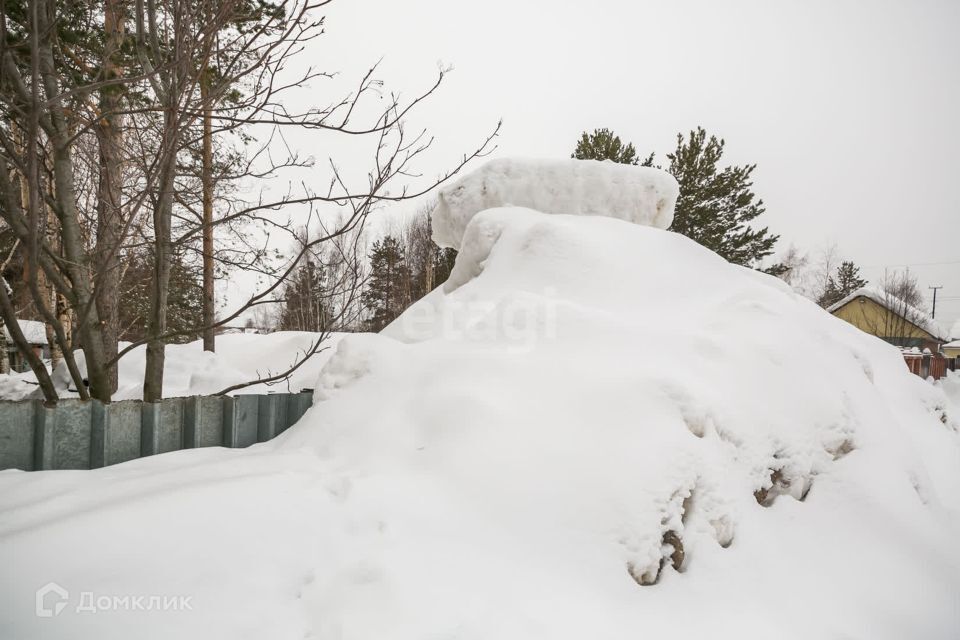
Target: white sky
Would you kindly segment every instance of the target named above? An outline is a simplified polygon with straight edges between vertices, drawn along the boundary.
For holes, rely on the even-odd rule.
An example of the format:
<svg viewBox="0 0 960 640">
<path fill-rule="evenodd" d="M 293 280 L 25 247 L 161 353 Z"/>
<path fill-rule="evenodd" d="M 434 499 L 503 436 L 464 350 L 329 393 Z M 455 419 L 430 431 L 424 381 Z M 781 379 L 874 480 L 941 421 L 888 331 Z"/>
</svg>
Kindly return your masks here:
<svg viewBox="0 0 960 640">
<path fill-rule="evenodd" d="M 673 147 L 675 134 L 700 125 L 727 140 L 727 161 L 756 164 L 755 189 L 769 210 L 760 220 L 782 236 L 781 249 L 792 243 L 811 253 L 836 242 L 843 257 L 857 261 L 870 281 L 881 280 L 885 266 L 911 265 L 923 288 L 940 283 L 937 317 L 948 326 L 960 319 L 960 45 L 960 2 L 862 0 L 754 1 L 673 0 L 668 2 L 527 0 L 338 0 L 327 9 L 327 33 L 303 55 L 319 68 L 339 70 L 351 80 L 382 56 L 379 76 L 390 89 L 410 95 L 430 84 L 439 62 L 456 67 L 441 90 L 414 120 L 437 137 L 436 153 L 419 167 L 430 177 L 477 144 L 502 116 L 504 125 L 496 155 L 568 157 L 581 131 L 608 126 L 644 154 L 655 150 L 660 158 Z M 364 167 L 370 153 L 342 150 L 331 141 L 341 164 Z M 303 99 L 319 104 L 331 99 L 330 86 L 315 82 Z M 322 160 L 326 146 L 312 139 L 301 143 Z"/>
</svg>

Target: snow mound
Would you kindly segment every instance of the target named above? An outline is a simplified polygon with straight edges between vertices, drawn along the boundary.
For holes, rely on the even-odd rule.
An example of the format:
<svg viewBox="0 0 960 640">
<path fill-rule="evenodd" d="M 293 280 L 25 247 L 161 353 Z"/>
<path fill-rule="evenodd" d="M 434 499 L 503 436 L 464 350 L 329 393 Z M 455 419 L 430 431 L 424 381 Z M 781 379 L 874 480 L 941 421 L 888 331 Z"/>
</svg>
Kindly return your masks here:
<svg viewBox="0 0 960 640">
<path fill-rule="evenodd" d="M 953 639 L 960 624 L 957 596 L 960 585 L 960 449 L 957 410 L 942 390 L 908 373 L 897 350 L 823 311 L 774 278 L 732 265 L 682 236 L 609 218 L 556 215 L 506 207 L 477 213 L 469 224 L 450 286 L 433 291 L 381 334 L 343 337 L 318 378 L 314 407 L 279 439 L 241 451 L 194 450 L 143 459 L 96 472 L 0 473 L 0 563 L 8 579 L 0 582 L 0 627 L 8 637 L 82 638 L 467 639 L 573 640 L 632 637 Z M 81 592 L 99 596 L 191 596 L 190 611 L 75 613 Z M 67 609 L 55 618 L 36 618 L 33 590 L 52 580 L 71 592 Z"/>
<path fill-rule="evenodd" d="M 948 371 L 946 376 L 936 383 L 943 391 L 951 405 L 949 411 L 955 415 L 960 415 L 960 372 L 954 372 Z"/>
<path fill-rule="evenodd" d="M 611 161 L 573 160 L 498 159 L 491 161 L 441 190 L 432 217 L 433 239 L 440 246 L 458 249 L 465 230 L 471 219 L 482 210 L 510 205 L 531 208 L 539 211 L 560 214 L 599 215 L 618 218 L 639 224 L 665 229 L 671 225 L 679 188 L 673 176 L 659 169 L 619 164 Z"/>
</svg>

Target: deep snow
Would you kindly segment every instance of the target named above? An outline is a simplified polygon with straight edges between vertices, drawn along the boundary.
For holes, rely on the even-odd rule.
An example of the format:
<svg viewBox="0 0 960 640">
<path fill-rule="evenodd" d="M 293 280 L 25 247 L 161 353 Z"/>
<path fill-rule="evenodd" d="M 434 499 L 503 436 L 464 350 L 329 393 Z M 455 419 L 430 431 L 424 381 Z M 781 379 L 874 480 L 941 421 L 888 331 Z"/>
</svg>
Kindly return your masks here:
<svg viewBox="0 0 960 640">
<path fill-rule="evenodd" d="M 608 218 L 553 215 L 505 207 L 481 212 L 470 220 L 452 278 L 379 335 L 345 336 L 318 377 L 315 406 L 279 439 L 241 451 L 210 449 L 166 454 L 92 472 L 0 473 L 0 635 L 13 638 L 532 639 L 635 638 L 956 638 L 960 629 L 960 457 L 958 411 L 943 389 L 908 374 L 898 350 L 825 313 L 776 279 L 732 265 L 680 235 Z M 191 611 L 74 612 L 81 591 L 106 596 L 191 596 Z M 34 617 L 34 590 L 52 580 L 69 589 L 71 600 L 61 616 Z M 668 562 L 679 539 L 685 555 L 677 571 Z"/>
</svg>

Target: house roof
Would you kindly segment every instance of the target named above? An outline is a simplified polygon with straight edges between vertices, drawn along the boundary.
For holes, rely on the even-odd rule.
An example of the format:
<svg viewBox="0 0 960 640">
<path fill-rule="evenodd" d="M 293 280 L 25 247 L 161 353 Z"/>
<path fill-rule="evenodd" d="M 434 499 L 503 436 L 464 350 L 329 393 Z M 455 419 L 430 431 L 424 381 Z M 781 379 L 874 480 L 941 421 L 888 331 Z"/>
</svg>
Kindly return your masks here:
<svg viewBox="0 0 960 640">
<path fill-rule="evenodd" d="M 44 322 L 29 320 L 21 320 L 17 321 L 28 343 L 35 345 L 47 345 L 46 328 Z M 3 331 L 8 344 L 12 344 L 12 337 L 7 326 L 3 326 Z"/>
<path fill-rule="evenodd" d="M 960 339 L 958 339 L 943 345 L 945 347 L 956 348 L 960 348 Z"/>
<path fill-rule="evenodd" d="M 905 319 L 916 326 L 930 334 L 938 340 L 945 341 L 949 340 L 948 332 L 942 327 L 925 312 L 917 308 L 907 304 L 901 300 L 879 289 L 867 286 L 856 290 L 826 309 L 832 313 L 858 298 L 864 297 L 897 314 L 897 310 L 890 309 L 891 304 L 906 311 Z"/>
</svg>

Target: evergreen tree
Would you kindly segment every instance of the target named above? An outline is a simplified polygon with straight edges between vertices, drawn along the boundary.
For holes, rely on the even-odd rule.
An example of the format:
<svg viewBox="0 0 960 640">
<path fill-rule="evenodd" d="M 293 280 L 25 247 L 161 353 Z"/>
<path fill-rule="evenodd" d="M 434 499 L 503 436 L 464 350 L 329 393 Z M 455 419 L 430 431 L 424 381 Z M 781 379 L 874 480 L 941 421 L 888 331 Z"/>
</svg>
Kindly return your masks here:
<svg viewBox="0 0 960 640">
<path fill-rule="evenodd" d="M 332 319 L 328 294 L 323 275 L 325 271 L 312 260 L 308 260 L 295 270 L 290 279 L 284 286 L 284 296 L 285 302 L 280 315 L 278 326 L 279 330 L 319 332 L 329 330 Z"/>
<path fill-rule="evenodd" d="M 389 234 L 382 239 L 375 242 L 370 257 L 370 277 L 367 289 L 363 296 L 364 303 L 370 315 L 367 321 L 368 329 L 372 331 L 379 331 L 391 322 L 405 310 L 409 303 L 411 274 L 406 262 L 404 248 L 400 241 Z"/>
<path fill-rule="evenodd" d="M 639 165 L 640 161 L 636 154 L 634 146 L 630 143 L 624 145 L 619 137 L 615 135 L 608 128 L 594 130 L 592 134 L 584 132 L 577 144 L 571 158 L 586 160 L 610 160 L 622 164 Z M 652 154 L 643 162 L 643 166 L 650 166 L 653 158 Z"/>
<path fill-rule="evenodd" d="M 452 248 L 437 248 L 434 259 L 434 276 L 435 286 L 442 284 L 448 279 L 455 263 L 458 252 Z"/>
<path fill-rule="evenodd" d="M 859 268 L 851 261 L 844 261 L 837 269 L 836 276 L 830 276 L 827 281 L 825 289 L 818 300 L 818 304 L 826 309 L 868 283 L 859 276 Z"/>
<path fill-rule="evenodd" d="M 678 180 L 680 191 L 671 230 L 687 236 L 717 253 L 732 263 L 755 267 L 762 259 L 771 255 L 779 236 L 770 234 L 766 227 L 756 230 L 747 224 L 765 212 L 763 201 L 755 198 L 751 177 L 756 165 L 717 167 L 723 155 L 724 140 L 708 135 L 699 126 L 696 131 L 691 131 L 688 138 L 678 133 L 676 150 L 667 156 L 671 163 L 666 169 Z M 581 159 L 612 160 L 619 163 L 653 167 L 653 153 L 640 162 L 632 143 L 624 143 L 608 129 L 596 129 L 593 134 L 583 133 L 571 157 Z M 778 277 L 790 268 L 786 265 L 777 264 L 763 270 Z"/>
<path fill-rule="evenodd" d="M 169 285 L 169 302 L 167 310 L 167 330 L 188 332 L 170 338 L 170 343 L 185 343 L 198 339 L 203 325 L 202 312 L 202 284 L 198 268 L 186 263 L 181 254 L 174 254 Z M 150 307 L 151 278 L 154 264 L 152 255 L 147 252 L 128 255 L 127 265 L 120 283 L 121 291 L 119 311 L 120 339 L 130 341 L 142 340 L 145 335 L 147 317 Z"/>
<path fill-rule="evenodd" d="M 676 150 L 666 157 L 671 161 L 668 170 L 678 181 L 681 190 L 670 229 L 687 236 L 717 253 L 732 263 L 747 266 L 754 266 L 772 253 L 779 236 L 770 234 L 768 228 L 754 229 L 748 224 L 765 211 L 764 203 L 753 194 L 751 177 L 756 165 L 718 167 L 726 142 L 713 136 L 708 137 L 705 130 L 699 127 L 686 138 L 678 133 Z M 778 265 L 765 271 L 777 275 L 783 270 Z"/>
</svg>

